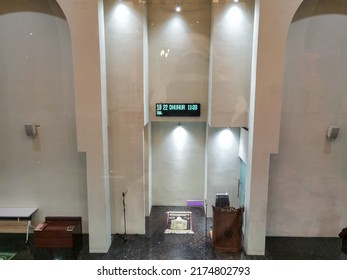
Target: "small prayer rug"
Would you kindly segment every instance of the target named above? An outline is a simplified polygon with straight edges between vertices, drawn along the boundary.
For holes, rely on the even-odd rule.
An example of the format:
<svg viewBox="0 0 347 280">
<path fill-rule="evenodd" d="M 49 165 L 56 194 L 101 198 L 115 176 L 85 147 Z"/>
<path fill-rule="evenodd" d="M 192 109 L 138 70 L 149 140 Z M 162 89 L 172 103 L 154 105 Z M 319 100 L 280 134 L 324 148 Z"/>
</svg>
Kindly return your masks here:
<svg viewBox="0 0 347 280">
<path fill-rule="evenodd" d="M 188 211 L 170 211 L 166 212 L 166 226 L 165 233 L 168 234 L 194 234 L 194 232 L 192 229 L 192 212 Z"/>
<path fill-rule="evenodd" d="M 13 258 L 16 254 L 17 253 L 5 252 L 0 252 L 0 260 L 9 260 Z"/>
</svg>

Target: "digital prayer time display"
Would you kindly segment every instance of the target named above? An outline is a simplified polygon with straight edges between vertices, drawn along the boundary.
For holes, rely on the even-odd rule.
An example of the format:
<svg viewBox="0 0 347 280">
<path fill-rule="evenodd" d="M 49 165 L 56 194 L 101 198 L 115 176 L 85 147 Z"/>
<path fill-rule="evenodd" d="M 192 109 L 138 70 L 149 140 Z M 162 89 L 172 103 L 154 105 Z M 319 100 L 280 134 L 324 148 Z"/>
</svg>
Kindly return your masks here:
<svg viewBox="0 0 347 280">
<path fill-rule="evenodd" d="M 180 117 L 196 117 L 200 116 L 200 104 L 198 103 L 157 103 L 156 106 L 156 116 L 165 117 L 165 116 Z"/>
</svg>

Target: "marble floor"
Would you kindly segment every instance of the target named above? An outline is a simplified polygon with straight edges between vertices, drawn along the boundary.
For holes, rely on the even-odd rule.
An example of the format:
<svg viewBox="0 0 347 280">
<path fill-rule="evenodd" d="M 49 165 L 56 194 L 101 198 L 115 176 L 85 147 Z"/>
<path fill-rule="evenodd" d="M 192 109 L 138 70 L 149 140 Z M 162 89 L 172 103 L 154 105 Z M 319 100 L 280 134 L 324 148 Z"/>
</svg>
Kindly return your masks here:
<svg viewBox="0 0 347 280">
<path fill-rule="evenodd" d="M 12 259 L 23 260 L 29 259 L 36 260 L 64 259 L 93 260 L 219 260 L 223 259 L 246 260 L 337 260 L 345 258 L 340 253 L 341 243 L 341 238 L 301 238 L 279 237 L 267 237 L 266 242 L 266 252 L 264 256 L 252 256 L 248 255 L 244 252 L 236 253 L 230 253 L 220 252 L 213 249 L 209 235 L 209 231 L 212 223 L 212 219 L 206 219 L 204 213 L 204 209 L 195 207 L 167 207 L 157 206 L 152 208 L 151 216 L 146 218 L 146 235 L 112 235 L 112 244 L 108 252 L 104 254 L 89 253 L 88 239 L 88 235 L 83 235 L 82 247 L 71 249 L 57 249 L 35 248 L 32 234 L 27 245 L 25 242 L 25 236 L 22 234 L 0 234 L 0 251 L 16 252 L 16 256 Z M 188 210 L 193 212 L 193 226 L 194 234 L 164 234 L 166 214 L 170 210 Z"/>
</svg>

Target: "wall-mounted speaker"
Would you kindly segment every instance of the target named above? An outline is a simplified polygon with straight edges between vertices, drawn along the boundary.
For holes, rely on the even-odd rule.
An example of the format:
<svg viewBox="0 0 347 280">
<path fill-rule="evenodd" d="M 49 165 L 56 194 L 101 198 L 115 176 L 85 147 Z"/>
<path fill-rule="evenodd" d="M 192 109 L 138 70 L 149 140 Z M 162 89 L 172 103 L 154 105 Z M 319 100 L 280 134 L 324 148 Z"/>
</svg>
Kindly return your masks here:
<svg viewBox="0 0 347 280">
<path fill-rule="evenodd" d="M 25 129 L 26 135 L 31 137 L 35 137 L 36 135 L 36 125 L 34 124 L 26 124 L 24 125 Z"/>
<path fill-rule="evenodd" d="M 338 136 L 340 129 L 339 127 L 335 125 L 331 125 L 330 127 L 329 125 L 327 132 L 327 136 L 330 141 L 335 140 Z"/>
</svg>

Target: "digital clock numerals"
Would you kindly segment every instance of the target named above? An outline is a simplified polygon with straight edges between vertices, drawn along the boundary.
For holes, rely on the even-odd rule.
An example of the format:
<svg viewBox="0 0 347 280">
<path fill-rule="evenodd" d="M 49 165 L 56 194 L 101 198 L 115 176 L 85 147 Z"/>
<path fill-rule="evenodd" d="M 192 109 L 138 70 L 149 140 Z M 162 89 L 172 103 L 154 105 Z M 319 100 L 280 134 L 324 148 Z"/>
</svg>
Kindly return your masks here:
<svg viewBox="0 0 347 280">
<path fill-rule="evenodd" d="M 156 112 L 157 110 L 156 115 L 158 116 L 162 116 L 163 115 L 162 110 L 162 104 L 156 104 Z"/>
<path fill-rule="evenodd" d="M 156 116 L 173 116 L 180 117 L 178 116 L 187 117 L 193 117 L 200 116 L 200 104 L 196 103 L 157 103 L 156 106 Z"/>
<path fill-rule="evenodd" d="M 169 105 L 167 104 L 156 104 L 157 111 L 163 111 L 161 110 L 167 111 L 169 109 Z"/>
<path fill-rule="evenodd" d="M 198 109 L 198 105 L 196 104 L 188 104 L 187 108 L 188 107 L 187 109 L 190 111 L 197 111 Z"/>
</svg>

